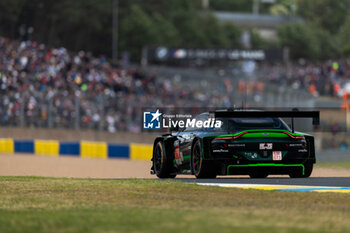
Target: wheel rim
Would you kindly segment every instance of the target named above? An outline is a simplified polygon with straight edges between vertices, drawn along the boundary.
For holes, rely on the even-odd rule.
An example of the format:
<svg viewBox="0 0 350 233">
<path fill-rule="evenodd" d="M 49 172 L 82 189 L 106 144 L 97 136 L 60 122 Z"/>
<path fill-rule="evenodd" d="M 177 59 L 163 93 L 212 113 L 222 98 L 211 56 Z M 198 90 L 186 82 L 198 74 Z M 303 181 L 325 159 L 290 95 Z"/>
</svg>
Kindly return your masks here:
<svg viewBox="0 0 350 233">
<path fill-rule="evenodd" d="M 199 146 L 197 146 L 194 148 L 193 159 L 193 169 L 195 174 L 197 174 L 200 168 L 200 164 L 201 160 L 200 150 Z"/>
<path fill-rule="evenodd" d="M 160 147 L 159 144 L 156 148 L 154 159 L 154 167 L 157 173 L 159 173 L 161 169 L 162 152 Z"/>
</svg>

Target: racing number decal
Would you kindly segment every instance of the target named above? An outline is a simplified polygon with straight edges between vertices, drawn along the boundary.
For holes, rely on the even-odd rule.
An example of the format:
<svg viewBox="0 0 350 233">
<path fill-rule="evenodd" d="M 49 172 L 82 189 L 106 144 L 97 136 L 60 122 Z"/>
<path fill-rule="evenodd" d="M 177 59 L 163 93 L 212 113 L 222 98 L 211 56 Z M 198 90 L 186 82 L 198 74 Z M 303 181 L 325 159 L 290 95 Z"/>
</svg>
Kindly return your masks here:
<svg viewBox="0 0 350 233">
<path fill-rule="evenodd" d="M 273 160 L 282 160 L 282 152 L 280 151 L 273 151 L 272 155 L 273 153 Z"/>
<path fill-rule="evenodd" d="M 177 166 L 178 165 L 182 164 L 181 156 L 180 156 L 179 141 L 177 140 L 175 141 L 174 142 L 174 157 L 176 161 Z"/>
</svg>

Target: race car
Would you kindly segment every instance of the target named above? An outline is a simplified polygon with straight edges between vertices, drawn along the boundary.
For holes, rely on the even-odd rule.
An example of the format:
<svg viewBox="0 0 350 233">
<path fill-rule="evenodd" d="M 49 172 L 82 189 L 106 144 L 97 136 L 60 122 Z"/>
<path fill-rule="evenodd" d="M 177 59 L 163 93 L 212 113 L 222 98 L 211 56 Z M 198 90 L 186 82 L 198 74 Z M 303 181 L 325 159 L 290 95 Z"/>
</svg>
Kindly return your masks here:
<svg viewBox="0 0 350 233">
<path fill-rule="evenodd" d="M 259 111 L 235 110 L 219 110 L 221 111 L 206 112 L 197 116 L 194 121 L 204 121 L 213 120 L 220 123 L 220 127 L 189 127 L 181 130 L 177 129 L 170 133 L 159 136 L 154 140 L 151 174 L 155 174 L 160 178 L 175 178 L 177 174 L 193 174 L 197 178 L 214 178 L 219 175 L 248 175 L 252 178 L 265 178 L 271 174 L 286 174 L 293 178 L 305 178 L 311 176 L 313 165 L 316 161 L 315 156 L 314 137 L 309 134 L 294 131 L 294 118 L 313 118 L 313 124 L 319 124 L 319 111 Z M 292 126 L 288 126 L 281 118 L 292 118 Z"/>
</svg>

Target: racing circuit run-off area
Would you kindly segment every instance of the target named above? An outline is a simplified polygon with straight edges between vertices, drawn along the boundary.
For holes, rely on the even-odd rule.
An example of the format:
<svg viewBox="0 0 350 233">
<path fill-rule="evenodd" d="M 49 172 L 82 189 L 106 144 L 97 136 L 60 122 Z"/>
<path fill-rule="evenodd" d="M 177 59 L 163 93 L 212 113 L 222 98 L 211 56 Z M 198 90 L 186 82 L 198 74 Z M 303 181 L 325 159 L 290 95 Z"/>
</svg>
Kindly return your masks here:
<svg viewBox="0 0 350 233">
<path fill-rule="evenodd" d="M 59 0 L 0 0 L 0 233 L 237 233 L 346 233 L 350 231 L 350 0 L 161 0 L 153 1 L 127 0 Z"/>
<path fill-rule="evenodd" d="M 282 224 L 285 232 L 347 232 L 350 227 L 348 219 L 350 214 L 346 206 L 349 201 L 350 195 L 331 193 L 266 191 L 251 189 L 224 188 L 209 186 L 203 186 L 168 180 L 149 180 L 78 179 L 56 178 L 22 177 L 1 177 L 0 181 L 1 187 L 0 194 L 2 198 L 0 204 L 1 211 L 0 228 L 1 232 L 54 232 L 58 231 L 71 232 L 172 232 L 176 224 L 176 230 L 196 232 L 211 232 L 233 230 L 241 232 L 251 232 L 257 229 L 261 232 L 280 232 Z"/>
</svg>

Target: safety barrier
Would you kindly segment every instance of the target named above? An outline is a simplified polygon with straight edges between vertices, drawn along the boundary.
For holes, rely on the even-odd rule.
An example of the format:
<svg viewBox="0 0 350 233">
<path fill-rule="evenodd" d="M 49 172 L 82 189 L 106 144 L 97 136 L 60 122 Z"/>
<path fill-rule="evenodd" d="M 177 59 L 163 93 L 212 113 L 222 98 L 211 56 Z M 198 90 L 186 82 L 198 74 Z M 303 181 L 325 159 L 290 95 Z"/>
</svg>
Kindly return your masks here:
<svg viewBox="0 0 350 233">
<path fill-rule="evenodd" d="M 54 140 L 34 140 L 34 153 L 38 155 L 42 155 L 57 156 L 59 155 L 59 142 Z"/>
<path fill-rule="evenodd" d="M 150 160 L 152 156 L 153 145 L 147 144 L 140 144 L 136 143 L 124 144 L 119 144 L 100 142 L 89 141 L 65 142 L 53 140 L 16 140 L 9 138 L 0 138 L 0 153 L 12 154 L 15 153 L 25 153 L 46 156 L 79 156 L 83 158 L 97 158 L 101 159 L 114 158 L 122 158 L 134 160 Z"/>
<path fill-rule="evenodd" d="M 14 151 L 14 143 L 12 139 L 7 138 L 4 138 L 0 139 L 0 152 L 3 153 L 11 153 L 11 155 Z"/>
<path fill-rule="evenodd" d="M 152 145 L 144 144 L 131 143 L 130 146 L 130 158 L 134 160 L 144 160 L 151 159 L 151 158 L 153 147 Z"/>
</svg>

